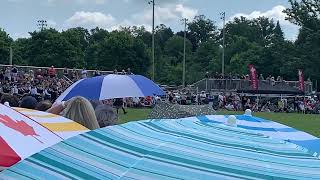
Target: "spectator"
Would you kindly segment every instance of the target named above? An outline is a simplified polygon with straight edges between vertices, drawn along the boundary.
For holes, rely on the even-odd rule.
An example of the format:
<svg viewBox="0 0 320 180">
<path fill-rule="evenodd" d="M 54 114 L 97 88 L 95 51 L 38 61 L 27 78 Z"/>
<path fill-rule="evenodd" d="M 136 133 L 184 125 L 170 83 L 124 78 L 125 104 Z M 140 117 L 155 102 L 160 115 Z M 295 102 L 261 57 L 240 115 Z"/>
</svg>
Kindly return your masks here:
<svg viewBox="0 0 320 180">
<path fill-rule="evenodd" d="M 263 74 L 260 74 L 259 79 L 259 80 L 263 81 L 264 79 Z"/>
<path fill-rule="evenodd" d="M 65 77 L 69 77 L 69 73 L 67 68 L 64 68 L 63 70 L 63 74 Z"/>
<path fill-rule="evenodd" d="M 54 67 L 55 66 L 51 66 L 48 70 L 49 77 L 52 78 L 56 77 L 56 71 Z"/>
<path fill-rule="evenodd" d="M 9 67 L 6 67 L 5 74 L 4 72 L 4 77 L 6 81 L 11 81 L 11 71 Z"/>
<path fill-rule="evenodd" d="M 209 77 L 209 72 L 206 72 L 205 77 L 207 80 Z"/>
<path fill-rule="evenodd" d="M 16 66 L 12 66 L 14 67 L 11 69 L 12 78 L 15 83 L 17 81 L 18 71 L 17 67 Z"/>
<path fill-rule="evenodd" d="M 67 118 L 75 121 L 91 130 L 93 130 L 99 128 L 99 125 L 96 117 L 95 112 L 91 104 L 86 98 L 78 96 L 71 99 L 66 102 L 63 102 L 50 108 L 47 112 L 55 114 L 60 114 L 61 112 L 63 116 Z"/>
<path fill-rule="evenodd" d="M 34 97 L 30 96 L 25 96 L 27 97 L 22 98 L 20 105 L 21 108 L 34 109 L 36 108 L 38 102 L 37 101 Z"/>
<path fill-rule="evenodd" d="M 19 100 L 16 96 L 8 94 L 4 94 L 1 96 L 0 103 L 3 104 L 6 102 L 8 102 L 11 107 L 18 107 L 19 105 Z"/>
<path fill-rule="evenodd" d="M 88 78 L 87 77 L 88 73 L 86 72 L 88 71 L 83 68 L 81 72 L 81 75 L 82 79 Z"/>
<path fill-rule="evenodd" d="M 46 111 L 52 107 L 52 103 L 48 100 L 43 101 L 39 102 L 35 108 L 36 110 L 41 111 Z"/>
<path fill-rule="evenodd" d="M 94 77 L 100 76 L 101 75 L 99 71 L 97 70 L 95 70 L 93 74 Z"/>
<path fill-rule="evenodd" d="M 123 98 L 116 98 L 114 104 L 113 105 L 115 106 L 117 114 L 119 114 L 119 109 L 122 108 L 124 114 L 128 113 L 125 111 L 124 105 Z"/>
<path fill-rule="evenodd" d="M 95 110 L 95 114 L 100 127 L 101 128 L 117 124 L 117 116 L 114 112 L 111 106 L 102 104 L 103 105 L 98 105 Z"/>
<path fill-rule="evenodd" d="M 132 73 L 130 68 L 128 68 L 127 71 L 127 75 L 133 75 L 133 73 Z"/>
<path fill-rule="evenodd" d="M 123 69 L 121 73 L 121 75 L 126 75 L 126 71 Z"/>
<path fill-rule="evenodd" d="M 117 69 L 114 69 L 113 74 L 118 74 L 118 73 Z"/>
</svg>

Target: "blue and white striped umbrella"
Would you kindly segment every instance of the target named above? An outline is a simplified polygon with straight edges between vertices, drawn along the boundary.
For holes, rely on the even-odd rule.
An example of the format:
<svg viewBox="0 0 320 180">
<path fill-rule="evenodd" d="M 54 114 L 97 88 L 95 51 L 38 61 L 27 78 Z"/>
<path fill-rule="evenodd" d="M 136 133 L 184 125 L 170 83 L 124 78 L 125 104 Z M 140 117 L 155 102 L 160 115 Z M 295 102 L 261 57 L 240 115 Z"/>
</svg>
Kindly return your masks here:
<svg viewBox="0 0 320 180">
<path fill-rule="evenodd" d="M 152 81 L 144 76 L 138 75 L 118 75 L 110 74 L 110 75 L 94 77 L 92 78 L 82 79 L 76 82 L 67 89 L 56 101 L 65 101 L 70 99 L 76 96 L 81 96 L 91 100 L 103 100 L 116 98 L 133 97 L 142 97 L 158 95 L 160 96 L 165 95 L 164 91 L 157 85 Z"/>
</svg>

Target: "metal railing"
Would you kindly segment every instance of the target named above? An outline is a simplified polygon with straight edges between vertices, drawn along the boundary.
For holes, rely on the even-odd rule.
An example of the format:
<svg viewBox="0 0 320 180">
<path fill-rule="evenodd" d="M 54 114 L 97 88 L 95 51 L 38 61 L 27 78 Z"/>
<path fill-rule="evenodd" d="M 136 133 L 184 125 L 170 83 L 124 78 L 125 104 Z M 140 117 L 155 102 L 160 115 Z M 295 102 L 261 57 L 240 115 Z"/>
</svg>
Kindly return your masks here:
<svg viewBox="0 0 320 180">
<path fill-rule="evenodd" d="M 193 84 L 192 86 L 200 91 L 204 91 L 208 92 L 213 91 L 233 91 L 250 88 L 250 80 L 238 79 L 213 79 L 209 78 L 207 79 L 203 79 Z M 278 81 L 272 82 L 265 80 L 263 81 L 259 81 L 259 86 L 263 85 L 264 82 L 264 84 L 268 84 L 272 86 L 277 86 L 275 85 L 286 83 L 288 86 L 293 88 L 297 90 L 299 89 L 299 82 L 297 81 Z M 305 81 L 305 93 L 308 94 L 312 93 L 313 89 L 312 82 Z"/>
<path fill-rule="evenodd" d="M 32 71 L 35 72 L 40 69 L 42 70 L 46 69 L 46 70 L 50 67 L 44 67 L 30 66 L 18 65 L 14 65 L 20 70 L 18 71 L 29 72 L 30 70 L 34 70 Z M 63 78 L 63 70 L 66 68 L 57 68 L 55 67 L 57 74 L 60 78 Z M 114 72 L 112 71 L 100 71 L 99 69 L 100 74 L 103 75 L 111 74 Z M 70 72 L 74 70 L 79 74 L 81 73 L 82 69 L 73 69 L 67 68 L 68 72 Z M 96 70 L 85 70 L 88 72 L 88 76 L 92 76 Z M 13 67 L 13 65 L 10 65 L 0 64 L 0 68 Z"/>
</svg>

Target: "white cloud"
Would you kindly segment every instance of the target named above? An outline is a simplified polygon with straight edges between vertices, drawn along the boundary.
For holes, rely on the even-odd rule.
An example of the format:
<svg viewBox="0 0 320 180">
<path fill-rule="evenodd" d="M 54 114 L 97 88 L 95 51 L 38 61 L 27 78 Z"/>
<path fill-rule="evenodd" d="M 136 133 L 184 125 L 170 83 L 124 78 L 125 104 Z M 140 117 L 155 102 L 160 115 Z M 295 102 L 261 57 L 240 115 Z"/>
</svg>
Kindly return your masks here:
<svg viewBox="0 0 320 180">
<path fill-rule="evenodd" d="M 91 12 L 79 11 L 81 12 L 76 12 L 75 14 L 65 21 L 65 26 L 70 27 L 80 26 L 88 28 L 92 28 L 99 27 L 103 28 L 108 29 L 114 25 L 115 23 L 115 19 L 112 15 L 108 14 L 107 15 L 100 12 Z"/>
<path fill-rule="evenodd" d="M 155 18 L 156 24 L 167 23 L 171 21 L 177 21 L 177 23 L 180 19 L 185 18 L 192 19 L 198 12 L 198 10 L 193 8 L 187 7 L 182 4 L 167 4 L 163 6 L 156 6 L 155 9 Z M 139 13 L 132 15 L 132 20 L 137 22 L 141 24 L 150 24 L 151 21 L 152 23 L 152 12 L 151 8 L 149 8 Z"/>
<path fill-rule="evenodd" d="M 64 2 L 71 3 L 84 4 L 89 3 L 100 4 L 104 4 L 108 1 L 106 0 L 47 0 L 47 2 L 51 4 L 55 3 L 59 3 Z M 14 0 L 16 1 L 18 0 Z"/>
<path fill-rule="evenodd" d="M 47 24 L 49 28 L 54 28 L 58 25 L 57 24 L 55 21 L 51 20 L 47 20 Z"/>
<path fill-rule="evenodd" d="M 186 7 L 181 4 L 177 4 L 176 6 L 176 10 L 175 8 L 176 12 L 177 12 L 181 13 L 181 17 L 186 18 L 191 20 L 192 19 L 198 14 L 198 10 L 197 9 L 193 9 L 188 7 Z"/>
<path fill-rule="evenodd" d="M 264 12 L 258 11 L 253 11 L 252 13 L 248 14 L 240 13 L 236 14 L 230 18 L 230 21 L 234 19 L 235 17 L 239 17 L 241 16 L 245 17 L 249 19 L 257 18 L 262 16 L 270 18 L 276 21 L 279 21 L 285 34 L 287 39 L 291 40 L 295 40 L 297 38 L 298 30 L 299 32 L 299 27 L 293 24 L 286 20 L 285 21 L 286 15 L 286 14 L 282 12 L 287 8 L 283 7 L 285 6 L 279 5 L 272 8 L 273 9 Z"/>
</svg>

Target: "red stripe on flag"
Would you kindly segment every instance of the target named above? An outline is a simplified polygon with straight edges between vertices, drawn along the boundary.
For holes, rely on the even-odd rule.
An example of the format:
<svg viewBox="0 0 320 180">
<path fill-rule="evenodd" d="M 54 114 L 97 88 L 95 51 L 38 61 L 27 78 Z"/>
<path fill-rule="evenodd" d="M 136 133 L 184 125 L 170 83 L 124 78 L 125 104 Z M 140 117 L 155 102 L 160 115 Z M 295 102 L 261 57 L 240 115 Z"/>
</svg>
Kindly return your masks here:
<svg viewBox="0 0 320 180">
<path fill-rule="evenodd" d="M 0 166 L 5 167 L 9 167 L 15 164 L 21 160 L 21 159 L 17 153 L 8 145 L 4 139 L 0 136 L 0 150 L 1 148 L 0 155 Z"/>
</svg>

